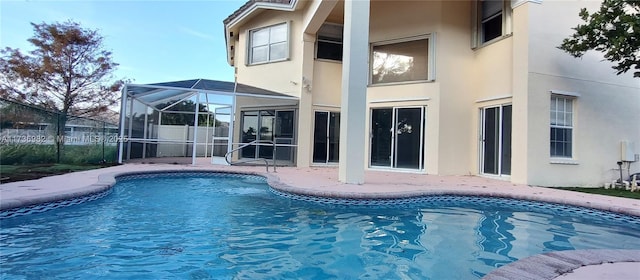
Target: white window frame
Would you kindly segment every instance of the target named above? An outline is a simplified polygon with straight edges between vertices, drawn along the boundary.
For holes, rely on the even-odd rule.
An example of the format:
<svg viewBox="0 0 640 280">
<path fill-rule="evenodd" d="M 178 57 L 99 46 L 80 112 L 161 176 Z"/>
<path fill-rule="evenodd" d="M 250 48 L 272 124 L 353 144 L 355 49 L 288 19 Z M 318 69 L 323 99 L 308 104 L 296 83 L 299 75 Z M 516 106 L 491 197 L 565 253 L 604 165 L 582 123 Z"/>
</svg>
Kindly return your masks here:
<svg viewBox="0 0 640 280">
<path fill-rule="evenodd" d="M 552 140 L 551 129 L 555 128 L 562 129 L 567 129 L 570 131 L 571 139 L 570 144 L 571 150 L 570 155 L 554 155 L 549 145 L 550 149 L 549 155 L 552 160 L 573 160 L 575 157 L 575 137 L 576 107 L 576 96 L 556 94 L 552 93 L 550 98 L 550 119 L 549 123 L 550 127 L 549 132 L 549 144 Z M 556 102 L 556 104 L 561 103 L 563 107 L 561 111 L 557 106 L 555 112 L 557 118 L 559 114 L 562 114 L 564 119 L 566 118 L 566 114 L 570 112 L 571 118 L 571 122 L 567 124 L 565 119 L 565 124 L 554 124 L 551 115 L 554 111 L 551 111 L 551 103 Z M 566 107 L 567 102 L 571 104 L 571 111 L 567 111 Z M 557 101 L 562 100 L 562 103 Z"/>
<path fill-rule="evenodd" d="M 246 65 L 256 65 L 289 60 L 290 56 L 290 26 L 289 22 L 285 22 L 272 25 L 249 30 L 247 33 L 247 54 Z M 265 30 L 270 30 L 270 29 L 281 25 L 285 25 L 286 29 L 286 39 L 285 43 L 286 47 L 286 54 L 284 58 L 272 59 L 269 57 L 270 55 L 271 46 L 277 43 L 282 43 L 280 42 L 272 42 L 269 38 L 269 42 L 265 45 L 268 46 L 267 57 L 267 61 L 253 62 L 253 49 L 258 46 L 253 46 L 252 36 L 255 32 Z"/>
<path fill-rule="evenodd" d="M 502 35 L 495 38 L 485 42 L 482 42 L 483 35 L 482 31 L 483 27 L 482 10 L 482 0 L 476 0 L 472 2 L 472 33 L 471 48 L 474 49 L 487 45 L 494 43 L 508 37 L 512 34 L 512 8 L 510 0 L 503 0 L 502 11 L 501 10 L 502 18 Z"/>
<path fill-rule="evenodd" d="M 379 86 L 401 84 L 432 82 L 435 81 L 435 56 L 436 58 L 435 49 L 435 42 L 436 38 L 435 33 L 430 33 L 428 34 L 383 41 L 375 42 L 370 44 L 369 57 L 370 62 L 368 72 L 369 70 L 369 86 Z M 415 41 L 424 40 L 428 40 L 428 46 L 426 51 L 427 57 L 427 79 L 419 80 L 415 80 L 395 82 L 377 83 L 373 83 L 373 59 L 374 47 L 379 46 L 395 44 Z"/>
</svg>

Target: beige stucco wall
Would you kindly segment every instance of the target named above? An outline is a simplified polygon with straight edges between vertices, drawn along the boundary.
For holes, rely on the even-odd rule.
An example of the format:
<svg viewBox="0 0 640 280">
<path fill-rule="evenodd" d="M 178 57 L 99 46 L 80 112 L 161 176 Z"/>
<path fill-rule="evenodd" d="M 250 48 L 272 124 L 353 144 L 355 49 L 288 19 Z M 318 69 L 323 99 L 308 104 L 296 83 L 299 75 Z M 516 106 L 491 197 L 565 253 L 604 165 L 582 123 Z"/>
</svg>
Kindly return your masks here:
<svg viewBox="0 0 640 280">
<path fill-rule="evenodd" d="M 640 137 L 640 79 L 634 79 L 630 73 L 618 76 L 611 67 L 611 63 L 602 60 L 602 54 L 595 52 L 588 52 L 582 59 L 576 59 L 556 48 L 564 38 L 571 34 L 571 28 L 580 22 L 578 14 L 581 7 L 586 7 L 591 11 L 597 10 L 600 5 L 598 1 L 544 1 L 542 5 L 534 4 L 529 5 L 531 21 L 537 23 L 529 25 L 529 38 L 528 107 L 529 113 L 528 141 L 530 149 L 539 152 L 529 153 L 527 170 L 528 184 L 548 186 L 568 186 L 581 185 L 596 186 L 620 178 L 616 163 L 620 158 L 620 142 L 624 140 L 634 142 L 636 146 L 635 153 L 639 153 Z M 549 157 L 549 126 L 550 90 L 573 92 L 581 95 L 575 99 L 573 160 L 567 164 L 559 164 Z M 640 172 L 640 163 L 631 163 L 631 173 Z M 627 176 L 627 171 L 622 172 Z"/>
<path fill-rule="evenodd" d="M 301 12 L 271 11 L 263 12 L 247 21 L 239 27 L 239 40 L 235 47 L 235 64 L 237 68 L 237 82 L 246 84 L 293 96 L 300 96 L 300 85 L 302 82 L 302 33 Z M 290 59 L 283 61 L 254 65 L 247 65 L 247 39 L 250 30 L 277 24 L 283 23 L 288 21 L 290 25 L 289 36 L 290 43 L 289 46 Z"/>
<path fill-rule="evenodd" d="M 318 60 L 314 61 L 314 67 L 313 71 L 314 75 L 312 88 L 313 92 L 313 101 L 314 107 L 322 106 L 323 105 L 331 107 L 340 106 L 341 101 L 342 73 L 342 64 L 337 62 L 333 62 Z"/>
<path fill-rule="evenodd" d="M 479 110 L 484 107 L 513 104 L 512 151 L 512 175 L 505 178 L 514 182 L 545 186 L 598 184 L 618 178 L 615 162 L 619 159 L 619 141 L 624 140 L 635 142 L 636 153 L 640 153 L 640 129 L 631 129 L 640 127 L 640 82 L 629 75 L 616 76 L 600 54 L 590 52 L 581 59 L 575 59 L 556 48 L 579 21 L 577 14 L 581 6 L 598 8 L 598 1 L 558 1 L 546 0 L 541 3 L 526 2 L 513 10 L 511 35 L 476 49 L 471 49 L 471 1 L 372 1 L 370 17 L 370 41 L 375 42 L 431 34 L 435 37 L 435 81 L 390 85 L 369 86 L 367 90 L 367 115 L 371 108 L 402 106 L 425 106 L 427 114 L 425 137 L 426 172 L 432 174 L 479 174 Z M 299 152 L 307 155 L 299 158 L 298 165 L 304 166 L 309 164 L 312 147 L 313 110 L 339 111 L 341 96 L 342 64 L 312 59 L 313 35 L 303 36 L 301 22 L 307 11 L 301 10 L 294 12 L 268 11 L 254 17 L 243 25 L 236 51 L 239 82 L 301 97 L 300 132 L 306 135 Z M 551 89 L 581 94 L 576 100 L 575 164 L 552 164 L 549 155 L 549 102 Z M 246 45 L 244 39 L 249 29 L 280 23 L 291 21 L 291 60 L 254 66 L 246 66 Z M 302 76 L 311 77 L 311 92 L 306 92 L 302 82 Z M 631 172 L 640 172 L 640 162 L 631 165 Z M 369 135 L 363 135 L 365 145 L 369 146 Z M 313 66 L 303 70 L 303 63 Z M 366 127 L 370 127 L 368 115 Z"/>
</svg>

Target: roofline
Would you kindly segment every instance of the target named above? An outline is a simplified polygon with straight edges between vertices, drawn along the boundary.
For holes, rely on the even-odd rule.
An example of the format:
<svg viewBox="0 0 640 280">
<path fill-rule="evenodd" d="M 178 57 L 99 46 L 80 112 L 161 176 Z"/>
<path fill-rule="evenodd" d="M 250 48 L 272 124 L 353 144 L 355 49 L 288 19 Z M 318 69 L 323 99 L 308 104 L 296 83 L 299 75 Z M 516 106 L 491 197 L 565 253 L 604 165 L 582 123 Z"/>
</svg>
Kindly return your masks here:
<svg viewBox="0 0 640 280">
<path fill-rule="evenodd" d="M 231 15 L 223 21 L 224 25 L 224 34 L 227 58 L 227 61 L 229 65 L 233 66 L 234 64 L 231 59 L 231 55 L 230 48 L 231 45 L 229 39 L 234 38 L 229 36 L 229 30 L 250 15 L 257 11 L 261 9 L 277 10 L 284 11 L 294 11 L 300 1 L 298 0 L 291 0 L 288 4 L 284 3 L 262 2 L 258 2 L 254 0 L 250 0 L 248 2 L 237 10 Z M 240 12 L 236 15 L 233 15 L 238 12 Z M 235 33 L 234 36 L 238 36 Z M 245 5 L 249 4 L 249 6 Z"/>
<path fill-rule="evenodd" d="M 162 86 L 147 84 L 126 84 L 127 87 L 132 86 L 151 88 L 159 89 L 163 89 L 182 90 L 186 92 L 191 92 L 210 93 L 223 95 L 234 96 L 245 96 L 252 97 L 269 98 L 276 99 L 295 100 L 299 100 L 299 98 L 294 96 L 278 95 L 272 95 L 256 93 L 237 92 L 234 87 L 234 92 L 230 92 L 222 91 L 201 89 L 185 88 L 166 86 Z M 125 91 L 126 96 L 129 93 Z"/>
<path fill-rule="evenodd" d="M 250 4 L 246 9 L 242 7 L 235 12 L 241 12 L 235 16 L 232 15 L 222 22 L 225 23 L 225 27 L 232 27 L 239 22 L 254 12 L 259 9 L 265 9 L 287 11 L 294 11 L 296 7 L 300 0 L 290 0 L 289 4 L 285 3 L 264 2 L 260 1 L 251 0 L 246 4 Z"/>
</svg>

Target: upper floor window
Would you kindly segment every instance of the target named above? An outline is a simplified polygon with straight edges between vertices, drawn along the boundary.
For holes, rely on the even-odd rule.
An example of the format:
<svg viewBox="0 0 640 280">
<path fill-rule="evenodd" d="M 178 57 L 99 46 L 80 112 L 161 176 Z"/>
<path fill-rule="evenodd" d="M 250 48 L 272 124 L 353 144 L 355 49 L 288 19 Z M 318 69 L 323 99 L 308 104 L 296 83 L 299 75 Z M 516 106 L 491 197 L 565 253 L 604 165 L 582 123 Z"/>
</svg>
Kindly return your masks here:
<svg viewBox="0 0 640 280">
<path fill-rule="evenodd" d="M 288 25 L 287 23 L 280 24 L 249 31 L 249 48 L 248 52 L 249 60 L 249 64 L 257 64 L 284 60 L 289 58 L 289 46 L 288 42 L 289 38 Z"/>
<path fill-rule="evenodd" d="M 550 156 L 557 158 L 572 158 L 573 134 L 573 107 L 574 98 L 561 96 L 551 95 L 550 118 Z"/>
<path fill-rule="evenodd" d="M 511 1 L 507 0 L 478 0 L 477 5 L 477 20 L 474 25 L 474 47 L 477 47 L 477 41 L 481 45 L 491 41 L 495 39 L 500 38 L 510 33 L 511 7 Z"/>
<path fill-rule="evenodd" d="M 371 84 L 378 84 L 402 82 L 417 81 L 425 81 L 432 80 L 433 73 L 431 60 L 432 54 L 432 35 L 423 36 L 391 41 L 375 43 L 372 44 L 370 71 L 370 78 Z"/>
<path fill-rule="evenodd" d="M 503 0 L 485 0 L 481 2 L 481 28 L 482 44 L 496 38 L 502 36 L 502 29 L 503 7 Z"/>
<path fill-rule="evenodd" d="M 324 59 L 331 60 L 342 61 L 343 51 L 343 26 L 329 23 L 324 23 L 320 28 L 317 33 L 317 37 L 316 56 L 317 59 Z"/>
</svg>

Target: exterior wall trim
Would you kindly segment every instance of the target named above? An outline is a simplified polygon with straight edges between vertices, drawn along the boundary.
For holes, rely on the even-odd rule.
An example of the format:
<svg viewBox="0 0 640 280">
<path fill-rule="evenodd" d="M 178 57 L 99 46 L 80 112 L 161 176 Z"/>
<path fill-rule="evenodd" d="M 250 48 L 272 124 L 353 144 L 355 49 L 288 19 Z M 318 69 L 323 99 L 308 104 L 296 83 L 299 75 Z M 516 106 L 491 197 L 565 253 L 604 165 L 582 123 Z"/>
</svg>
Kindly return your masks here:
<svg viewBox="0 0 640 280">
<path fill-rule="evenodd" d="M 379 103 L 398 102 L 403 102 L 422 101 L 428 101 L 432 98 L 428 98 L 414 98 L 396 99 L 384 99 L 372 100 L 368 102 L 370 103 Z"/>
<path fill-rule="evenodd" d="M 505 95 L 503 96 L 498 96 L 481 99 L 475 101 L 475 103 L 480 103 L 494 101 L 504 99 L 509 99 L 513 97 L 512 95 Z"/>
<path fill-rule="evenodd" d="M 550 90 L 550 93 L 556 95 L 560 95 L 574 97 L 580 97 L 581 95 L 580 93 L 574 92 L 565 91 L 559 90 L 552 90 L 554 89 Z"/>
<path fill-rule="evenodd" d="M 543 0 L 512 0 L 511 3 L 511 8 L 514 9 L 517 7 L 529 2 L 531 3 L 538 4 L 542 4 Z"/>
<path fill-rule="evenodd" d="M 313 106 L 322 107 L 336 108 L 340 108 L 342 106 L 330 104 L 318 104 L 314 103 Z"/>
<path fill-rule="evenodd" d="M 253 105 L 239 106 L 239 108 L 244 109 L 252 109 L 273 108 L 290 108 L 298 106 L 294 104 L 270 104 L 268 105 Z"/>
</svg>

